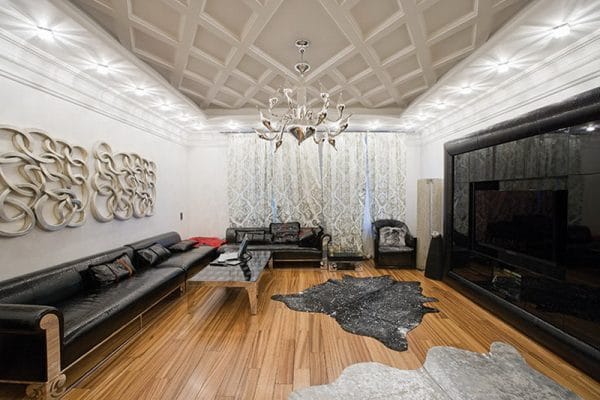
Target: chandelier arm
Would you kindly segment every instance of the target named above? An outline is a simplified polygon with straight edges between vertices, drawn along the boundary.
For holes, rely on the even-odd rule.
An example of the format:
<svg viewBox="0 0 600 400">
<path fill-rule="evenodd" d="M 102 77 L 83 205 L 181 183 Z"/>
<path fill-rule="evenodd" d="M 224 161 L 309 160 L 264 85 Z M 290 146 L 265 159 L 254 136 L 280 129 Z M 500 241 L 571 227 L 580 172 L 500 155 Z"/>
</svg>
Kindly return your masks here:
<svg viewBox="0 0 600 400">
<path fill-rule="evenodd" d="M 274 131 L 275 133 L 275 135 L 269 135 L 268 132 L 262 131 L 255 128 L 255 132 L 259 137 L 260 138 L 268 141 L 272 141 L 276 139 L 278 137 L 279 133 L 278 131 Z M 269 132 L 271 133 L 273 133 L 274 132 Z"/>
<path fill-rule="evenodd" d="M 348 123 L 349 119 L 352 115 L 353 114 L 349 114 L 339 125 L 338 128 L 335 133 L 329 133 L 329 137 L 334 137 L 338 136 L 346 130 L 348 126 Z"/>
<path fill-rule="evenodd" d="M 332 123 L 336 123 L 343 119 L 343 110 L 339 110 L 337 119 L 333 120 L 327 119 L 328 122 Z"/>
<path fill-rule="evenodd" d="M 322 102 L 320 110 L 316 112 L 310 107 L 306 97 L 306 87 L 289 87 L 286 82 L 269 100 L 268 111 L 259 111 L 262 125 L 269 131 L 255 130 L 259 137 L 271 141 L 276 141 L 275 152 L 282 144 L 286 130 L 297 139 L 299 144 L 312 136 L 314 142 L 318 144 L 322 143 L 326 140 L 335 148 L 335 137 L 347 130 L 349 117 L 344 117 L 345 106 L 340 95 L 336 106 L 337 112 L 337 119 L 333 120 L 328 119 L 329 115 L 336 112 L 328 110 L 331 104 L 330 95 L 321 84 L 320 98 Z M 295 44 L 300 50 L 300 61 L 294 67 L 301 77 L 310 69 L 310 65 L 304 61 L 304 53 L 310 42 L 306 40 L 297 40 Z M 283 112 L 275 113 L 275 106 L 281 102 Z M 283 105 L 284 99 L 287 103 L 287 111 Z M 334 124 L 336 125 L 333 132 L 330 127 Z M 298 98 L 293 94 L 297 92 Z"/>
</svg>

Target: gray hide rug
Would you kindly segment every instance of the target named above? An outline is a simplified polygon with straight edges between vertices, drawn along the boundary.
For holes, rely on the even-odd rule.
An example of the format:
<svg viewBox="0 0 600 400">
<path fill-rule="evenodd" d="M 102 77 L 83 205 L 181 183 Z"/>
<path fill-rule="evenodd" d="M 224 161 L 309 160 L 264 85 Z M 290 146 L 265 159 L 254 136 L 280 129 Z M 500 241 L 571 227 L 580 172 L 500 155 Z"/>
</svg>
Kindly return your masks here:
<svg viewBox="0 0 600 400">
<path fill-rule="evenodd" d="M 359 278 L 346 275 L 340 280 L 331 279 L 324 283 L 309 288 L 299 293 L 287 295 L 274 295 L 271 299 L 284 302 L 289 308 L 298 311 L 325 313 L 334 318 L 346 331 L 356 334 L 370 336 L 380 341 L 388 347 L 394 350 L 403 351 L 407 349 L 406 334 L 420 323 L 424 314 L 438 310 L 424 306 L 423 303 L 437 301 L 437 299 L 423 296 L 419 282 L 399 282 L 388 276 Z"/>
<path fill-rule="evenodd" d="M 544 375 L 529 367 L 517 350 L 505 343 L 495 342 L 491 345 L 490 354 L 482 354 L 450 347 L 434 347 L 429 350 L 423 368 L 416 370 L 401 370 L 377 363 L 361 363 L 352 365 L 345 369 L 337 380 L 331 384 L 300 389 L 290 394 L 289 400 L 437 400 L 561 400 L 580 399 L 577 395 L 563 387 Z"/>
</svg>

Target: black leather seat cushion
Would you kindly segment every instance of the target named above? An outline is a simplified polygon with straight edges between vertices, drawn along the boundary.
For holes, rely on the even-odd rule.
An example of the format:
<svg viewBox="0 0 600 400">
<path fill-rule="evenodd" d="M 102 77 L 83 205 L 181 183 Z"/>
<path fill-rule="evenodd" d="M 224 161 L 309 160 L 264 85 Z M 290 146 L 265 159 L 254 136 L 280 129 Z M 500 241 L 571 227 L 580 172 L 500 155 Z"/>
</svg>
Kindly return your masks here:
<svg viewBox="0 0 600 400">
<path fill-rule="evenodd" d="M 277 261 L 294 260 L 320 260 L 322 256 L 322 251 L 315 248 L 302 247 L 296 244 L 265 244 L 263 245 L 248 245 L 247 249 L 250 251 L 271 251 L 273 254 L 273 259 Z M 227 244 L 219 247 L 219 252 L 236 252 L 240 246 L 236 244 Z"/>
<path fill-rule="evenodd" d="M 188 251 L 179 253 L 172 253 L 168 259 L 156 265 L 154 268 L 178 268 L 186 272 L 190 271 L 191 268 L 209 261 L 216 256 L 216 248 L 209 246 L 201 246 Z"/>
<path fill-rule="evenodd" d="M 24 304 L 53 305 L 77 294 L 85 291 L 84 283 L 81 274 L 91 265 L 96 265 L 110 262 L 126 253 L 130 258 L 134 255 L 132 250 L 126 247 L 121 247 L 68 262 L 49 268 L 1 282 L 0 287 L 0 303 Z"/>
<path fill-rule="evenodd" d="M 302 247 L 297 244 L 282 244 L 274 243 L 276 244 L 252 245 L 248 245 L 247 250 L 252 251 L 268 251 L 277 252 L 281 251 L 302 253 L 303 252 L 315 252 L 320 253 L 320 250 L 314 248 Z M 220 247 L 219 250 L 220 253 L 227 252 L 233 252 L 238 251 L 239 245 L 237 244 L 227 244 Z"/>
<path fill-rule="evenodd" d="M 413 248 L 406 246 L 380 246 L 378 250 L 382 253 L 406 252 L 413 252 L 414 250 Z"/>
<path fill-rule="evenodd" d="M 185 280 L 185 274 L 180 268 L 148 268 L 123 281 L 111 286 L 86 291 L 57 304 L 56 307 L 63 313 L 64 329 L 62 366 L 66 367 L 162 297 L 174 289 Z"/>
</svg>

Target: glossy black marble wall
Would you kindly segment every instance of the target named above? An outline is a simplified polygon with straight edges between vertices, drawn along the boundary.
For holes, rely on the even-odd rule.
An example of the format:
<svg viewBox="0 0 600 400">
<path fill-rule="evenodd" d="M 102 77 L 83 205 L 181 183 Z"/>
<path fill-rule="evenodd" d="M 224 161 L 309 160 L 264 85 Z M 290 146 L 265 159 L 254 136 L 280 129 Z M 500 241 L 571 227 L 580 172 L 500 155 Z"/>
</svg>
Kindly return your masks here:
<svg viewBox="0 0 600 400">
<path fill-rule="evenodd" d="M 552 132 L 455 155 L 453 203 L 451 271 L 512 303 L 600 350 L 600 120 Z M 567 191 L 566 222 L 567 234 L 562 243 L 552 243 L 552 247 L 562 247 L 560 258 L 552 261 L 551 254 L 532 254 L 524 249 L 522 255 L 514 248 L 508 256 L 490 246 L 484 249 L 479 244 L 479 238 L 486 234 L 486 226 L 481 226 L 482 216 L 475 217 L 473 194 L 477 182 L 497 182 L 498 190 L 504 192 L 548 192 Z M 522 208 L 517 195 L 511 199 L 518 202 L 500 209 L 517 210 L 502 220 L 505 225 L 516 216 L 533 213 Z"/>
<path fill-rule="evenodd" d="M 566 343 L 566 348 L 590 357 L 583 367 L 600 363 L 600 88 L 576 97 L 446 144 L 445 199 L 445 248 L 448 276 L 474 292 L 479 293 L 537 327 Z M 484 204 L 497 201 L 503 204 Z M 531 231 L 538 235 L 531 238 Z"/>
</svg>

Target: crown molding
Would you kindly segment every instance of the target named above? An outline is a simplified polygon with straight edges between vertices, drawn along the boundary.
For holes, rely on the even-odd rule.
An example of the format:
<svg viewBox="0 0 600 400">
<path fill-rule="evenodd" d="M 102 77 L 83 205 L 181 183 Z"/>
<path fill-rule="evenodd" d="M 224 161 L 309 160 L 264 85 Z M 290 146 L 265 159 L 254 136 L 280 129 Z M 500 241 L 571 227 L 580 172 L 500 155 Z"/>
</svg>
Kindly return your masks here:
<svg viewBox="0 0 600 400">
<path fill-rule="evenodd" d="M 159 73 L 126 48 L 118 41 L 104 30 L 101 26 L 80 9 L 69 1 L 59 0 L 49 0 L 49 2 L 66 15 L 89 32 L 95 37 L 100 39 L 103 43 L 107 45 L 121 57 L 149 76 L 166 91 L 183 103 L 194 109 L 200 118 L 204 118 L 204 111 L 195 103 L 176 89 Z"/>
<path fill-rule="evenodd" d="M 32 46 L 25 41 L 0 28 L 0 76 L 51 95 L 62 100 L 80 106 L 158 137 L 180 144 L 184 144 L 188 133 L 157 113 L 151 112 L 129 96 L 118 92 L 110 88 L 101 82 L 64 63 L 55 57 Z"/>
<path fill-rule="evenodd" d="M 444 118 L 430 124 L 420 130 L 421 143 L 425 145 L 442 139 L 449 140 L 466 135 L 474 131 L 530 111 L 569 96 L 577 94 L 600 85 L 600 60 L 597 56 L 600 52 L 600 30 L 586 36 L 552 56 L 532 66 L 489 90 L 484 91 L 459 107 Z M 556 99 L 557 94 L 562 97 Z"/>
</svg>

